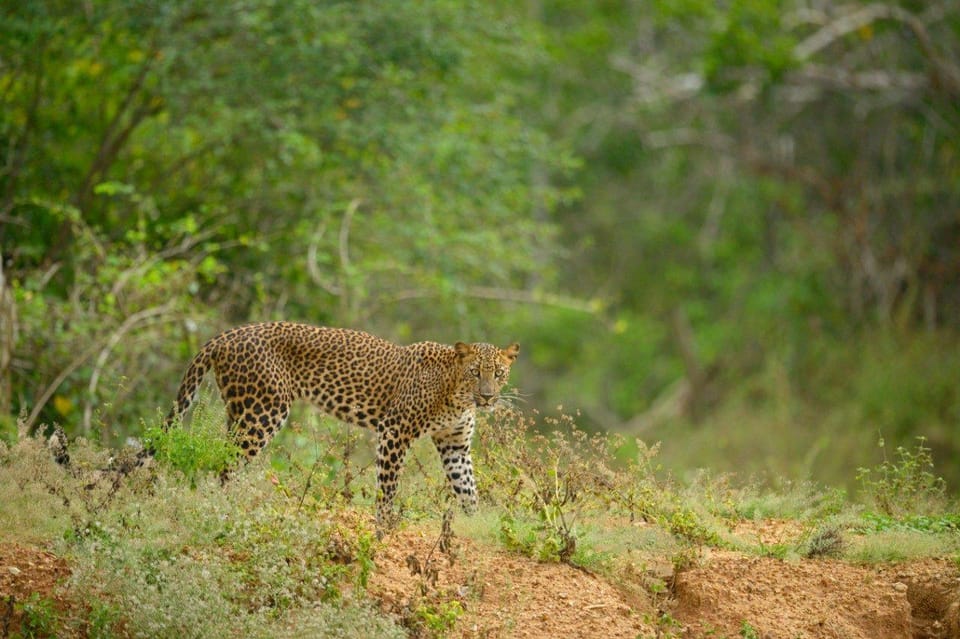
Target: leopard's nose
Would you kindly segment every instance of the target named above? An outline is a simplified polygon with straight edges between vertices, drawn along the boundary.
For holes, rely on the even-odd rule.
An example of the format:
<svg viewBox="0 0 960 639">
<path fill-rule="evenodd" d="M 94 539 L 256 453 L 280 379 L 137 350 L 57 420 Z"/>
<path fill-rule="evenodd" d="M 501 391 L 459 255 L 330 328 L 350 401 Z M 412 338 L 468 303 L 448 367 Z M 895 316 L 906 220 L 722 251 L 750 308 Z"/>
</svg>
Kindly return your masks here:
<svg viewBox="0 0 960 639">
<path fill-rule="evenodd" d="M 492 399 L 495 395 L 492 393 L 486 393 L 481 391 L 480 394 L 481 398 L 488 401 Z"/>
</svg>

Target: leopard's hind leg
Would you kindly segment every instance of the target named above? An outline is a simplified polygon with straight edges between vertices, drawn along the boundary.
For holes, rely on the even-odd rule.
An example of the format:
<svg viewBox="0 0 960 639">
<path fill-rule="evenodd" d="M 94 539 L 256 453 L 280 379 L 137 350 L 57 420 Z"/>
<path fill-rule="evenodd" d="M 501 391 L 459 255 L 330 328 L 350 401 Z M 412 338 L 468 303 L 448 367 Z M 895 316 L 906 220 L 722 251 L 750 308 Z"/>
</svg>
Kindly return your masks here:
<svg viewBox="0 0 960 639">
<path fill-rule="evenodd" d="M 276 399 L 267 404 L 262 398 L 252 402 L 232 401 L 227 402 L 227 412 L 228 428 L 240 450 L 241 457 L 247 461 L 251 460 L 263 450 L 285 423 L 290 413 L 290 402 Z"/>
<path fill-rule="evenodd" d="M 377 449 L 376 460 L 377 474 L 376 525 L 378 538 L 396 526 L 398 519 L 393 510 L 393 502 L 397 491 L 400 473 L 407 453 L 411 444 L 411 438 L 402 434 L 393 416 L 388 416 L 377 424 Z"/>
<path fill-rule="evenodd" d="M 255 378 L 249 373 L 239 375 L 228 370 L 217 370 L 217 383 L 226 406 L 228 429 L 240 449 L 240 456 L 248 461 L 254 458 L 272 439 L 287 420 L 294 397 L 285 378 L 266 361 L 259 364 L 264 368 Z"/>
</svg>

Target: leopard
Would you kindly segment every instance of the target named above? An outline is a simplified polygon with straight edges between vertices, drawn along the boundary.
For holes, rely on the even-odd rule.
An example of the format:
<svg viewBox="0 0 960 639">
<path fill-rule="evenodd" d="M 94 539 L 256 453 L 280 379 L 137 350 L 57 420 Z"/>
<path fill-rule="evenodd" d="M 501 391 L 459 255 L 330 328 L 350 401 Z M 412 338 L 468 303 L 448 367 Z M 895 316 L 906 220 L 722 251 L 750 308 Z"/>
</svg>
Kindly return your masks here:
<svg viewBox="0 0 960 639">
<path fill-rule="evenodd" d="M 227 427 L 245 463 L 256 457 L 287 422 L 293 402 L 306 401 L 337 420 L 376 432 L 376 522 L 378 534 L 392 529 L 397 522 L 392 508 L 404 459 L 414 441 L 429 434 L 440 457 L 451 495 L 468 515 L 477 511 L 478 495 L 470 451 L 478 412 L 489 412 L 508 402 L 501 394 L 520 349 L 516 341 L 502 348 L 486 343 L 455 342 L 452 346 L 427 340 L 402 346 L 364 331 L 283 321 L 249 324 L 226 330 L 207 341 L 189 363 L 178 389 L 173 407 L 162 423 L 165 430 L 181 422 L 197 396 L 201 383 L 211 369 L 226 409 Z"/>
</svg>

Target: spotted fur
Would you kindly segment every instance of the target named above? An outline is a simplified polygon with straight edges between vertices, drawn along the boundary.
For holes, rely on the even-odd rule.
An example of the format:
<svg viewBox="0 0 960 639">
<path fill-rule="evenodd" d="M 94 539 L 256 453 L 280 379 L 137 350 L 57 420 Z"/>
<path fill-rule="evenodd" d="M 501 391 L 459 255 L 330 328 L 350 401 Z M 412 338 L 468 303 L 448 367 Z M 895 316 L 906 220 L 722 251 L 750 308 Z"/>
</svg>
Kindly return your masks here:
<svg viewBox="0 0 960 639">
<path fill-rule="evenodd" d="M 484 343 L 445 345 L 426 341 L 402 347 L 362 331 L 283 322 L 245 325 L 219 334 L 204 345 L 184 374 L 174 407 L 166 421 L 167 426 L 181 419 L 192 403 L 204 375 L 212 369 L 226 407 L 229 428 L 247 459 L 255 457 L 282 427 L 295 400 L 307 400 L 335 418 L 377 432 L 377 520 L 379 526 L 390 525 L 400 469 L 412 441 L 429 433 L 441 458 L 449 486 L 466 512 L 474 511 L 478 502 L 470 451 L 477 409 L 490 410 L 497 404 L 520 346 L 515 343 L 503 349 Z"/>
</svg>

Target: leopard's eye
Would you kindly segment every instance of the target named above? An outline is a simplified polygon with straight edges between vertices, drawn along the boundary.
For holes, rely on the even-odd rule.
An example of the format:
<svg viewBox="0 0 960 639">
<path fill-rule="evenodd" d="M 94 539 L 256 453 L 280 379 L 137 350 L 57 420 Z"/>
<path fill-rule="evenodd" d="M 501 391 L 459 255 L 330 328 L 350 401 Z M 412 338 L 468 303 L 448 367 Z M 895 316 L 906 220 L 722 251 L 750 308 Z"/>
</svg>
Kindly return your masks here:
<svg viewBox="0 0 960 639">
<path fill-rule="evenodd" d="M 478 367 L 477 369 L 474 369 L 473 372 L 474 377 L 480 378 L 481 373 Z"/>
<path fill-rule="evenodd" d="M 495 376 L 498 380 L 503 378 L 505 373 L 503 369 L 497 369 L 495 372 Z"/>
</svg>

